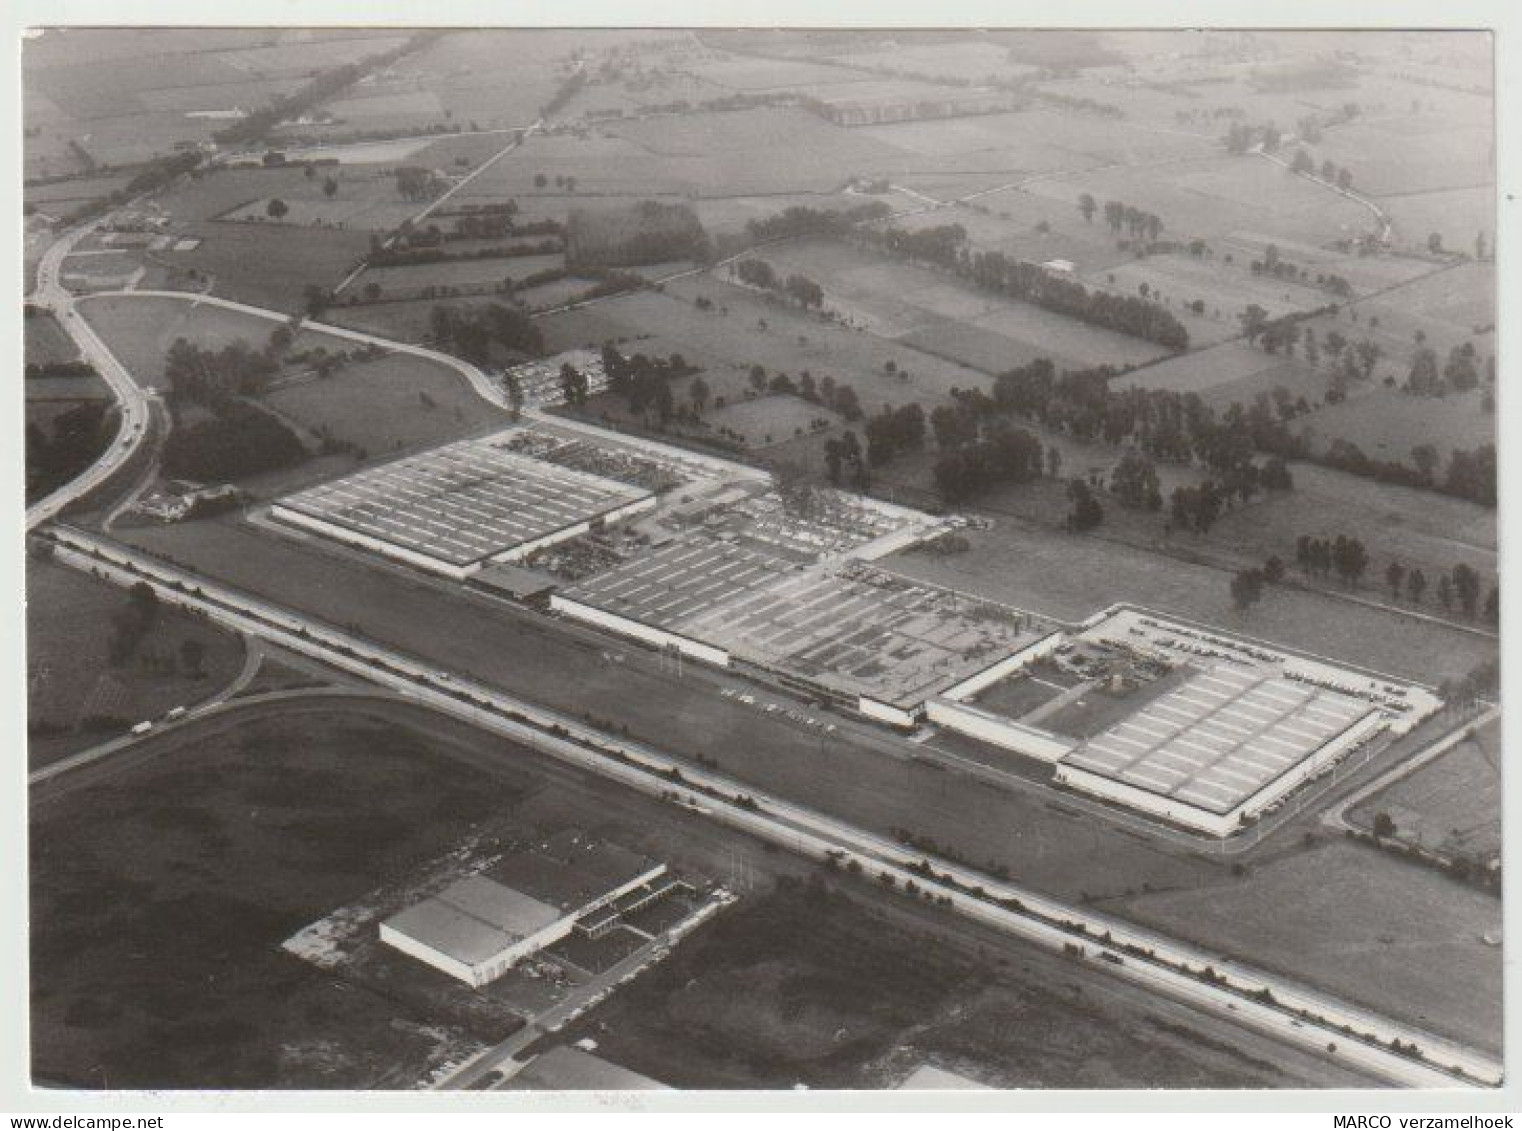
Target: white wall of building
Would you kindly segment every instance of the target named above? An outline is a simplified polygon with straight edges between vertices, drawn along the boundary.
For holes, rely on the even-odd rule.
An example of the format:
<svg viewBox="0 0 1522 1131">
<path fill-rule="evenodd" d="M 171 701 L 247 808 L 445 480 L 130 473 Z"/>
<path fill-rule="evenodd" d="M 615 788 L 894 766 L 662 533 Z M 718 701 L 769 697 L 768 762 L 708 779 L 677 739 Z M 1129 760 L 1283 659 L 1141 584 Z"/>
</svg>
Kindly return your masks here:
<svg viewBox="0 0 1522 1131">
<path fill-rule="evenodd" d="M 991 685 L 1053 652 L 1062 643 L 1062 633 L 1054 632 L 1035 641 L 1009 656 L 948 689 L 943 693 L 942 698 L 954 701 L 961 701 L 969 698 Z"/>
<path fill-rule="evenodd" d="M 276 503 L 269 509 L 272 518 L 306 529 L 343 543 L 363 548 L 411 565 L 458 579 L 464 579 L 480 565 L 457 565 L 381 540 Z"/>
<path fill-rule="evenodd" d="M 865 716 L 900 727 L 913 727 L 917 721 L 917 714 L 865 696 L 858 696 L 858 711 Z"/>
<path fill-rule="evenodd" d="M 926 708 L 927 716 L 933 722 L 947 729 L 1045 762 L 1054 763 L 1075 749 L 1077 743 L 1041 729 L 1027 726 L 967 704 L 959 703 L 942 697 L 928 701 Z"/>
<path fill-rule="evenodd" d="M 550 600 L 551 610 L 616 633 L 659 646 L 675 648 L 688 656 L 722 667 L 730 666 L 730 655 L 725 651 L 568 598 L 558 594 L 552 594 Z"/>
</svg>

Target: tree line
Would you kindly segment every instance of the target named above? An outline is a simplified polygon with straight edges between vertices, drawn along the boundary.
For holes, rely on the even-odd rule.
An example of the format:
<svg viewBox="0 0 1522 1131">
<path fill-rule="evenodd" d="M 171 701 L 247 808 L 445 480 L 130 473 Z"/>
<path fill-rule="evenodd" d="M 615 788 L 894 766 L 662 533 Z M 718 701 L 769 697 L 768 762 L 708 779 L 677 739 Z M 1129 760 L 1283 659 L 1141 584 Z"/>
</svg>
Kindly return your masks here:
<svg viewBox="0 0 1522 1131">
<path fill-rule="evenodd" d="M 431 308 L 429 320 L 429 339 L 434 345 L 476 365 L 487 365 L 493 344 L 511 351 L 536 357 L 544 353 L 542 333 L 537 325 L 523 310 L 491 303 L 477 309 L 459 309 L 442 305 Z"/>
<path fill-rule="evenodd" d="M 967 244 L 966 230 L 958 223 L 913 231 L 890 226 L 857 230 L 853 239 L 905 260 L 938 266 L 979 287 L 1094 325 L 1138 337 L 1179 352 L 1188 348 L 1189 334 L 1181 322 L 1163 306 L 1142 297 L 1090 290 L 1076 280 L 1033 263 L 1011 258 L 998 251 L 973 252 Z"/>
</svg>

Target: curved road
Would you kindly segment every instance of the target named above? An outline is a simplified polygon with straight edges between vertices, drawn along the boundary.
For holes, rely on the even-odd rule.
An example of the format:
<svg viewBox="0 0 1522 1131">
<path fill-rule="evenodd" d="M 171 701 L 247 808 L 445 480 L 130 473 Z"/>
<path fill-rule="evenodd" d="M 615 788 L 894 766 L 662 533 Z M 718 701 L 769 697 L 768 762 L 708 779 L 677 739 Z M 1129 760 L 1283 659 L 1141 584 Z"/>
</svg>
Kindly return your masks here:
<svg viewBox="0 0 1522 1131">
<path fill-rule="evenodd" d="M 105 452 L 81 474 L 26 510 L 27 531 L 50 519 L 107 480 L 130 459 L 148 433 L 153 399 L 142 389 L 76 309 L 76 298 L 61 284 L 62 263 L 80 240 L 96 230 L 98 224 L 91 224 L 64 235 L 48 249 L 38 267 L 36 290 L 29 301 L 55 315 L 86 361 L 92 364 L 114 393 L 120 408 L 119 428 Z"/>
</svg>

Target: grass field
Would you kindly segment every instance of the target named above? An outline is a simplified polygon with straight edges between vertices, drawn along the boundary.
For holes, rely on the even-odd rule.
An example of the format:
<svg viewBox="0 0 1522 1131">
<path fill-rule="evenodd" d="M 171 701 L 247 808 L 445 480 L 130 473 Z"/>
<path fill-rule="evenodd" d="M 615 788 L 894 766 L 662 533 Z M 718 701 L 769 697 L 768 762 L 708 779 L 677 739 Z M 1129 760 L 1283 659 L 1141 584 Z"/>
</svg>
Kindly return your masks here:
<svg viewBox="0 0 1522 1131">
<path fill-rule="evenodd" d="M 1133 373 L 1116 378 L 1114 384 L 1116 388 L 1132 387 L 1198 394 L 1209 403 L 1223 407 L 1235 401 L 1249 406 L 1259 393 L 1269 393 L 1280 384 L 1315 405 L 1325 393 L 1328 379 L 1313 372 L 1308 366 L 1280 355 L 1272 355 L 1236 340 L 1161 361 Z"/>
<path fill-rule="evenodd" d="M 368 249 L 368 234 L 362 231 L 263 224 L 209 223 L 192 225 L 187 233 L 200 239 L 199 247 L 189 251 L 168 251 L 153 253 L 165 264 L 181 270 L 193 269 L 213 279 L 212 291 L 216 296 L 285 312 L 303 312 L 308 285 L 329 288 L 337 284 L 348 271 L 359 262 Z"/>
<path fill-rule="evenodd" d="M 994 1088 L 1255 1087 L 1321 1082 L 1290 1059 L 1273 1066 L 1254 1043 L 1223 1031 L 1216 1040 L 1171 1021 L 1108 980 L 1052 958 L 1017 949 L 952 946 L 928 925 L 878 906 L 884 901 L 795 880 L 742 902 L 678 947 L 672 956 L 566 1033 L 569 1040 L 590 1033 L 612 1060 L 680 1088 L 892 1088 L 921 1063 L 936 1063 Z"/>
<path fill-rule="evenodd" d="M 28 701 L 28 765 L 35 768 L 115 736 L 125 728 L 96 729 L 88 724 L 92 715 L 113 717 L 129 725 L 208 697 L 232 680 L 243 662 L 243 649 L 238 639 L 179 612 L 164 609 L 131 660 L 118 667 L 108 663 L 107 628 L 127 603 L 123 591 L 61 566 L 32 561 L 27 571 Z M 202 650 L 198 670 L 184 664 L 180 649 L 191 640 Z"/>
<path fill-rule="evenodd" d="M 663 293 L 641 292 L 541 319 L 548 349 L 557 351 L 628 338 L 624 352 L 681 353 L 688 362 L 701 366 L 713 390 L 735 400 L 752 364 L 762 364 L 769 373 L 785 372 L 795 379 L 807 369 L 817 381 L 825 375 L 853 386 L 868 412 L 885 403 L 901 404 L 918 398 L 929 407 L 947 396 L 951 388 L 985 383 L 987 375 L 892 341 L 829 323 L 720 280 L 695 277 L 667 283 Z M 718 309 L 702 312 L 692 302 L 700 296 L 709 298 Z M 884 367 L 889 360 L 910 378 L 889 377 Z"/>
<path fill-rule="evenodd" d="M 409 1087 L 459 1040 L 397 1003 L 352 990 L 279 949 L 282 940 L 314 919 L 455 846 L 479 821 L 513 803 L 533 783 L 524 776 L 508 780 L 451 762 L 437 744 L 403 725 L 367 719 L 362 712 L 287 707 L 203 724 L 149 741 L 159 756 L 33 809 L 32 824 L 32 1068 L 37 1077 L 86 1088 L 281 1087 Z"/>
<path fill-rule="evenodd" d="M 1338 841 L 1252 868 L 1250 875 L 1194 892 L 1144 895 L 1111 903 L 1110 908 L 1171 933 L 1186 933 L 1209 946 L 1326 987 L 1355 1001 L 1493 1051 L 1501 1045 L 1501 950 L 1483 944 L 1480 935 L 1500 928 L 1501 908 L 1497 899 L 1365 846 Z"/>
<path fill-rule="evenodd" d="M 23 320 L 23 352 L 25 365 L 40 365 L 69 362 L 78 359 L 79 353 L 73 342 L 50 313 L 40 312 Z"/>
<path fill-rule="evenodd" d="M 727 427 L 741 434 L 749 447 L 763 447 L 794 437 L 798 431 L 809 432 L 816 420 L 823 419 L 833 424 L 840 422 L 838 416 L 829 410 L 790 395 L 771 395 L 753 400 L 738 400 L 721 408 L 708 410 L 705 417 L 714 427 Z"/>
<path fill-rule="evenodd" d="M 465 260 L 412 266 L 369 268 L 351 285 L 352 293 L 361 293 L 372 284 L 379 286 L 381 297 L 417 297 L 425 287 L 451 287 L 474 288 L 499 286 L 505 278 L 521 280 L 532 274 L 564 267 L 564 256 L 548 255 Z"/>
<path fill-rule="evenodd" d="M 1452 394 L 1440 399 L 1413 396 L 1384 387 L 1356 388 L 1345 402 L 1323 407 L 1296 422 L 1298 427 L 1309 428 L 1314 442 L 1323 447 L 1340 438 L 1352 441 L 1372 457 L 1410 462 L 1409 453 L 1416 445 L 1429 444 L 1435 446 L 1444 460 L 1451 449 L 1470 449 L 1496 440 L 1498 425 L 1496 414 L 1483 411 L 1483 394 L 1477 390 L 1462 394 Z"/>
<path fill-rule="evenodd" d="M 1388 813 L 1396 824 L 1396 838 L 1442 854 L 1466 854 L 1479 863 L 1498 858 L 1502 842 L 1502 751 L 1500 722 L 1492 721 L 1445 753 L 1361 803 L 1349 814 L 1355 823 L 1372 830 L 1375 813 Z"/>
<path fill-rule="evenodd" d="M 364 449 L 373 458 L 437 444 L 508 422 L 508 414 L 483 401 L 458 373 L 441 365 L 406 355 L 393 355 L 376 361 L 347 366 L 326 379 L 313 379 L 276 390 L 263 399 L 282 416 L 306 429 Z"/>
<path fill-rule="evenodd" d="M 324 318 L 337 325 L 368 332 L 405 342 L 421 343 L 429 336 L 431 311 L 438 305 L 460 312 L 475 310 L 495 302 L 500 303 L 503 296 L 482 296 L 477 298 L 431 299 L 352 305 L 338 305 L 325 312 Z"/>
<path fill-rule="evenodd" d="M 982 338 L 991 335 L 1009 341 L 1010 368 L 1030 354 L 1051 356 L 1061 365 L 1074 366 L 1139 364 L 1162 356 L 1166 351 L 1141 339 L 1091 326 L 1026 304 L 982 291 L 929 269 L 908 265 L 830 241 L 799 241 L 760 250 L 754 257 L 770 261 L 781 278 L 797 272 L 817 282 L 825 292 L 825 308 L 835 310 L 878 337 L 901 338 L 948 323 Z M 963 356 L 952 334 L 941 336 L 938 351 L 972 365 L 975 356 Z"/>
<path fill-rule="evenodd" d="M 1414 621 L 1312 592 L 1278 589 L 1246 615 L 1233 610 L 1229 592 L 1230 571 L 1172 557 L 1107 537 L 1078 537 L 997 511 L 995 530 L 968 534 L 972 549 L 959 555 L 899 554 L 887 560 L 895 571 L 1068 620 L 1082 619 L 1110 602 L 1132 602 L 1296 648 L 1426 682 L 1463 674 L 1494 653 L 1493 642 L 1438 625 Z M 1273 552 L 1293 561 L 1293 537 Z M 1254 526 L 1250 510 L 1241 520 L 1246 529 Z M 1474 561 L 1478 555 L 1470 551 L 1462 560 Z M 1367 592 L 1378 594 L 1371 579 Z"/>
<path fill-rule="evenodd" d="M 141 384 L 157 384 L 162 380 L 165 357 L 176 339 L 184 337 L 205 349 L 215 350 L 240 340 L 260 349 L 280 323 L 220 307 L 174 298 L 129 295 L 96 297 L 81 303 L 79 309 L 114 354 Z M 353 348 L 353 342 L 304 329 L 293 342 L 292 349 L 298 352 L 322 346 L 333 352 Z"/>
<path fill-rule="evenodd" d="M 823 192 L 838 189 L 853 175 L 883 174 L 905 163 L 905 154 L 855 132 L 832 125 L 803 110 L 758 109 L 612 122 L 600 125 L 584 138 L 572 134 L 531 137 L 520 150 L 468 185 L 460 199 L 496 199 L 531 196 L 545 190 L 534 182 L 541 175 L 575 177 L 577 196 L 628 195 L 741 196 L 775 193 Z"/>
<path fill-rule="evenodd" d="M 1139 170 L 1132 168 L 1110 169 L 1041 180 L 1029 186 L 1030 193 L 1075 207 L 1080 194 L 1087 191 L 1098 200 L 1121 200 L 1158 215 L 1173 239 L 1213 238 L 1244 230 L 1320 244 L 1338 238 L 1360 235 L 1369 229 L 1372 217 L 1364 207 L 1307 181 L 1266 160 L 1249 157 L 1213 157 Z M 1142 135 L 1138 142 L 1150 144 L 1154 135 Z"/>
</svg>

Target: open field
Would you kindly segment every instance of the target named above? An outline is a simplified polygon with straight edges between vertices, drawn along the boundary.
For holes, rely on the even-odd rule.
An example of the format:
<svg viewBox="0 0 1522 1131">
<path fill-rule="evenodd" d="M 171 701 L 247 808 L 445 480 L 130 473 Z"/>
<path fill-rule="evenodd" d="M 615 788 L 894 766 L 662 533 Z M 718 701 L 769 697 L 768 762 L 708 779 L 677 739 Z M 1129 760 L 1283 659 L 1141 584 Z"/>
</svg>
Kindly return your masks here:
<svg viewBox="0 0 1522 1131">
<path fill-rule="evenodd" d="M 1270 394 L 1276 386 L 1284 386 L 1297 397 L 1304 395 L 1309 403 L 1317 404 L 1325 392 L 1328 380 L 1300 361 L 1266 353 L 1239 339 L 1177 357 L 1168 358 L 1133 373 L 1116 378 L 1114 388 L 1134 387 L 1198 394 L 1210 404 L 1223 408 L 1234 402 L 1250 405 L 1259 394 Z"/>
<path fill-rule="evenodd" d="M 233 678 L 243 661 L 243 649 L 238 639 L 175 610 L 163 609 L 130 658 L 120 664 L 110 663 L 106 627 L 124 610 L 128 597 L 120 590 L 58 565 L 31 561 L 27 573 L 28 698 L 28 765 L 34 768 L 111 738 L 142 719 L 156 718 L 172 708 L 209 697 Z M 186 665 L 182 651 L 187 647 L 200 650 L 199 663 Z"/>
<path fill-rule="evenodd" d="M 461 193 L 461 201 L 531 196 L 542 190 L 534 181 L 536 175 L 575 177 L 577 196 L 626 195 L 740 196 L 773 193 L 825 192 L 840 188 L 852 175 L 884 174 L 905 164 L 904 153 L 798 109 L 759 109 L 602 123 L 584 138 L 569 134 L 531 137 L 519 152 L 482 175 Z"/>
<path fill-rule="evenodd" d="M 45 365 L 70 362 L 79 358 L 78 350 L 53 315 L 44 310 L 23 319 L 23 356 L 25 365 Z"/>
<path fill-rule="evenodd" d="M 453 848 L 482 819 L 511 805 L 534 784 L 526 775 L 503 778 L 454 763 L 437 742 L 393 719 L 370 719 L 361 711 L 284 707 L 187 727 L 148 741 L 156 757 L 34 808 L 32 834 L 32 1067 L 38 1077 L 82 1087 L 407 1087 L 463 1043 L 461 1035 L 402 1005 L 340 984 L 280 949 L 281 942 L 300 927 L 388 879 Z"/>
<path fill-rule="evenodd" d="M 1271 1065 L 1253 1039 L 1226 1031 L 1207 1039 L 1162 1004 L 1145 1003 L 1121 985 L 1053 958 L 1010 948 L 959 945 L 934 927 L 854 888 L 793 881 L 752 897 L 699 931 L 667 960 L 567 1032 L 567 1040 L 588 1032 L 612 1060 L 680 1088 L 887 1088 L 897 1086 L 916 1066 L 929 1060 L 992 1087 L 1193 1087 L 1237 1088 L 1285 1085 L 1305 1071 L 1290 1058 Z"/>
<path fill-rule="evenodd" d="M 225 308 L 178 299 L 148 296 L 115 295 L 93 298 L 80 304 L 80 313 L 100 335 L 110 350 L 140 383 L 152 385 L 162 381 L 165 358 L 174 341 L 184 337 L 204 349 L 217 350 L 239 340 L 260 349 L 279 323 Z M 304 329 L 291 344 L 294 352 L 324 347 L 333 352 L 351 348 L 355 343 Z"/>
<path fill-rule="evenodd" d="M 1440 188 L 1429 192 L 1405 193 L 1377 197 L 1378 203 L 1390 216 L 1403 243 L 1424 248 L 1431 233 L 1440 235 L 1445 247 L 1473 254 L 1477 234 L 1485 233 L 1487 255 L 1493 247 L 1496 218 L 1496 196 L 1494 184 L 1486 183 L 1468 187 Z"/>
<path fill-rule="evenodd" d="M 879 337 L 902 338 L 944 323 L 1009 340 L 1011 361 L 1002 368 L 1011 368 L 1029 356 L 1051 356 L 1058 364 L 1076 368 L 1104 364 L 1119 366 L 1153 360 L 1167 351 L 1140 339 L 1095 327 L 999 295 L 987 293 L 931 269 L 900 263 L 832 241 L 801 241 L 759 250 L 754 257 L 770 262 L 781 279 L 797 272 L 817 282 L 825 292 L 824 304 Z M 938 343 L 947 356 L 973 363 L 956 349 L 954 332 Z"/>
<path fill-rule="evenodd" d="M 331 69 L 401 45 L 404 37 L 394 32 L 375 32 L 358 29 L 315 32 L 305 43 L 296 29 L 266 31 L 267 43 L 251 47 L 248 33 L 187 29 L 70 29 L 28 40 L 23 58 L 28 127 L 40 127 L 39 145 L 28 144 L 27 176 L 55 174 L 75 167 L 67 142 L 80 142 L 95 163 L 116 165 L 141 161 L 170 152 L 177 143 L 203 142 L 227 125 L 227 119 L 204 116 L 209 112 L 232 113 L 263 105 L 304 85 L 314 71 Z"/>
<path fill-rule="evenodd" d="M 738 400 L 707 412 L 706 419 L 716 427 L 726 427 L 741 435 L 743 443 L 750 447 L 763 447 L 811 431 L 815 421 L 822 419 L 832 424 L 838 423 L 840 418 L 833 411 L 791 395 L 777 394 L 750 400 Z"/>
<path fill-rule="evenodd" d="M 741 288 L 703 275 L 667 283 L 663 293 L 640 292 L 541 319 L 548 349 L 556 351 L 628 338 L 624 353 L 668 354 L 674 351 L 701 368 L 714 393 L 732 401 L 741 397 L 751 365 L 760 364 L 770 373 L 785 372 L 795 379 L 807 369 L 817 381 L 827 374 L 855 388 L 863 406 L 869 412 L 886 403 L 900 404 L 917 399 L 929 406 L 944 399 L 952 388 L 983 383 L 986 375 L 898 343 L 841 327 Z M 703 312 L 692 303 L 699 296 L 710 298 L 717 309 Z M 884 367 L 889 360 L 910 378 L 888 377 Z"/>
<path fill-rule="evenodd" d="M 212 279 L 212 292 L 220 297 L 287 312 L 304 311 L 304 293 L 307 286 L 334 287 L 368 250 L 368 235 L 360 231 L 325 228 L 301 228 L 283 225 L 210 223 L 192 226 L 188 232 L 202 241 L 195 250 L 154 253 L 165 265 L 180 271 L 192 269 Z"/>
<path fill-rule="evenodd" d="M 1483 943 L 1482 934 L 1499 929 L 1502 909 L 1494 897 L 1460 885 L 1439 873 L 1393 860 L 1388 867 L 1374 867 L 1378 849 L 1336 842 L 1253 867 L 1247 876 L 1188 893 L 1159 893 L 1106 902 L 1111 909 L 1168 932 L 1184 932 L 1230 956 L 1253 954 L 1260 964 L 1316 982 L 1367 1006 L 1405 1016 L 1431 1030 L 1495 1051 L 1501 1045 L 1501 950 Z"/>
<path fill-rule="evenodd" d="M 324 319 L 339 325 L 410 343 L 423 343 L 430 333 L 430 320 L 432 309 L 441 306 L 460 313 L 477 310 L 492 303 L 501 303 L 503 296 L 483 296 L 475 298 L 429 299 L 350 305 L 336 305 L 324 313 Z"/>
<path fill-rule="evenodd" d="M 379 287 L 381 297 L 419 297 L 425 288 L 461 287 L 466 288 L 499 287 L 505 279 L 522 280 L 533 274 L 564 267 L 563 254 L 472 259 L 411 266 L 368 268 L 351 286 L 355 293 L 362 293 L 372 285 Z"/>
<path fill-rule="evenodd" d="M 1320 244 L 1337 238 L 1361 236 L 1373 223 L 1368 211 L 1354 202 L 1296 176 L 1264 159 L 1224 156 L 1161 166 L 1139 177 L 1134 169 L 1123 168 L 1045 179 L 1031 184 L 1026 191 L 1074 207 L 1081 192 L 1089 192 L 1099 201 L 1120 200 L 1159 215 L 1173 239 L 1214 238 L 1245 230 Z M 997 208 L 997 196 L 984 202 Z"/>
<path fill-rule="evenodd" d="M 485 402 L 456 371 L 417 357 L 395 354 L 376 361 L 346 366 L 326 378 L 316 378 L 285 386 L 267 395 L 263 402 L 300 427 L 361 448 L 372 457 L 437 444 L 508 422 L 506 413 Z"/>
<path fill-rule="evenodd" d="M 1313 442 L 1323 449 L 1338 438 L 1351 441 L 1372 457 L 1410 462 L 1410 451 L 1420 444 L 1434 445 L 1444 463 L 1451 449 L 1471 450 L 1484 443 L 1495 443 L 1498 426 L 1496 414 L 1483 410 L 1483 395 L 1479 390 L 1437 398 L 1420 397 L 1381 387 L 1354 389 L 1343 403 L 1325 406 L 1296 421 L 1296 426 L 1309 429 Z"/>
<path fill-rule="evenodd" d="M 1367 830 L 1372 830 L 1375 813 L 1386 813 L 1395 821 L 1397 839 L 1448 855 L 1464 854 L 1480 865 L 1499 858 L 1502 841 L 1502 761 L 1501 726 L 1499 720 L 1490 722 L 1444 754 L 1361 803 L 1350 814 L 1353 821 Z"/>
<path fill-rule="evenodd" d="M 972 549 L 959 555 L 898 554 L 880 564 L 904 574 L 1067 620 L 1082 620 L 1107 602 L 1130 602 L 1376 670 L 1428 682 L 1465 673 L 1495 652 L 1493 642 L 1438 625 L 1414 621 L 1312 592 L 1278 589 L 1246 615 L 1234 611 L 1229 592 L 1230 572 L 1104 538 L 1072 536 L 1041 524 L 1000 515 L 994 531 L 969 533 Z M 1274 551 L 1287 560 L 1293 559 L 1293 540 Z"/>
</svg>

